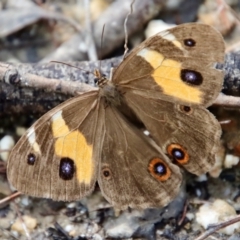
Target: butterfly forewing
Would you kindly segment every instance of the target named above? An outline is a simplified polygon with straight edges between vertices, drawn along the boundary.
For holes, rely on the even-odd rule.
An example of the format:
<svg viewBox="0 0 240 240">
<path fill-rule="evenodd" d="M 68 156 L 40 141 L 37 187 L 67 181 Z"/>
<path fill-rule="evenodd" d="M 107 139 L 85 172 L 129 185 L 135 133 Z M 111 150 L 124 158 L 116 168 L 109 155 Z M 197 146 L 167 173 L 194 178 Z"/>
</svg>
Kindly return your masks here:
<svg viewBox="0 0 240 240">
<path fill-rule="evenodd" d="M 102 114 L 99 107 L 98 92 L 92 92 L 70 99 L 47 113 L 35 123 L 19 141 L 14 148 L 9 158 L 8 167 L 8 177 L 13 186 L 22 192 L 33 196 L 51 198 L 55 200 L 63 200 L 67 201 L 79 199 L 88 194 L 93 190 L 96 180 L 96 176 L 98 169 L 98 164 L 100 157 L 103 136 L 104 134 L 103 123 L 99 115 Z"/>
<path fill-rule="evenodd" d="M 174 28 L 158 34 L 148 39 L 132 51 L 115 72 L 113 79 L 120 91 L 125 92 L 130 91 L 141 92 L 141 96 L 152 97 L 163 100 L 173 102 L 175 101 L 184 105 L 201 105 L 210 106 L 220 91 L 222 86 L 223 76 L 222 72 L 214 68 L 215 64 L 224 60 L 224 42 L 221 35 L 210 26 L 202 24 L 190 24 L 181 25 Z"/>
</svg>

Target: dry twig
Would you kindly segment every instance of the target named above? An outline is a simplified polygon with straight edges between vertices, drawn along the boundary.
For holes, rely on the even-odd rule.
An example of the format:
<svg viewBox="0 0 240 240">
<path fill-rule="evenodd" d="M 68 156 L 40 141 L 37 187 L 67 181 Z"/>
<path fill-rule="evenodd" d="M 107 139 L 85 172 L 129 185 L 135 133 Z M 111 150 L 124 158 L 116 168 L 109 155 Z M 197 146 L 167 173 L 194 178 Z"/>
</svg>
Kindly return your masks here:
<svg viewBox="0 0 240 240">
<path fill-rule="evenodd" d="M 195 239 L 196 240 L 201 240 L 205 239 L 212 234 L 217 231 L 230 225 L 240 221 L 240 215 L 237 215 L 235 218 L 222 222 L 218 224 L 210 225 L 208 230 Z"/>
</svg>

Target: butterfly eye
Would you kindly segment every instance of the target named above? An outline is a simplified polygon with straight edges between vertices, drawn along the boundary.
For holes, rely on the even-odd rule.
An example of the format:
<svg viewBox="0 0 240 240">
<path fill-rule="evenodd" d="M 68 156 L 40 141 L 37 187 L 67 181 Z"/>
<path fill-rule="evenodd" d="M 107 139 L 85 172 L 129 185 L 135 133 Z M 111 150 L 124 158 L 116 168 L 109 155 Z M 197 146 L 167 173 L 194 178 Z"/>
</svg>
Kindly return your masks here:
<svg viewBox="0 0 240 240">
<path fill-rule="evenodd" d="M 168 153 L 174 160 L 183 165 L 184 164 L 188 163 L 189 159 L 189 156 L 187 152 L 181 145 L 177 144 L 171 144 L 167 147 L 167 151 Z"/>
<path fill-rule="evenodd" d="M 75 165 L 73 160 L 69 158 L 65 157 L 67 158 L 62 158 L 60 162 L 59 173 L 60 178 L 62 178 L 64 180 L 71 180 L 73 178 L 75 171 Z"/>
<path fill-rule="evenodd" d="M 203 81 L 203 79 L 202 75 L 198 72 L 193 70 L 183 69 L 181 71 L 181 79 L 185 82 L 192 85 L 201 85 Z"/>
<path fill-rule="evenodd" d="M 196 45 L 196 44 L 195 40 L 194 40 L 190 38 L 188 39 L 184 39 L 184 45 L 190 47 L 192 47 Z"/>
<path fill-rule="evenodd" d="M 27 163 L 30 165 L 34 165 L 36 160 L 36 158 L 35 154 L 31 153 L 30 153 L 27 158 Z"/>
<path fill-rule="evenodd" d="M 171 175 L 171 171 L 167 165 L 164 161 L 158 158 L 153 158 L 149 163 L 148 169 L 151 175 L 156 179 L 160 181 L 164 181 L 168 180 Z"/>
<path fill-rule="evenodd" d="M 20 80 L 20 74 L 19 76 L 18 72 L 15 72 L 11 74 L 10 75 L 7 81 L 5 82 L 12 84 L 12 85 L 16 85 L 20 82 L 21 78 Z"/>
<path fill-rule="evenodd" d="M 94 78 L 94 83 L 97 84 L 99 80 L 99 78 Z"/>
<path fill-rule="evenodd" d="M 111 171 L 109 167 L 103 167 L 102 169 L 102 173 L 103 177 L 107 180 L 110 180 L 112 175 Z"/>
</svg>

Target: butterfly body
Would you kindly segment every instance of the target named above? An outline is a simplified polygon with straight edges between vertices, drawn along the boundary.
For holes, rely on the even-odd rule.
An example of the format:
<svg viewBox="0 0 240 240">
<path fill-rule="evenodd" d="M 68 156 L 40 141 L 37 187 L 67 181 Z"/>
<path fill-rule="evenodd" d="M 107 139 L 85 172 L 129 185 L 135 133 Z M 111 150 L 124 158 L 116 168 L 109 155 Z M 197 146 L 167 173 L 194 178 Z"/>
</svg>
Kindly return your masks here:
<svg viewBox="0 0 240 240">
<path fill-rule="evenodd" d="M 91 193 L 97 180 L 104 197 L 118 209 L 155 207 L 167 205 L 178 193 L 182 180 L 182 176 L 179 165 L 197 175 L 208 172 L 214 163 L 216 150 L 219 144 L 221 129 L 217 120 L 206 108 L 215 100 L 221 88 L 223 73 L 213 67 L 216 62 L 222 62 L 224 57 L 224 43 L 220 34 L 210 27 L 202 24 L 184 24 L 148 39 L 130 53 L 113 73 L 111 82 L 97 72 L 99 90 L 88 92 L 75 97 L 61 104 L 47 113 L 35 123 L 19 141 L 12 151 L 8 163 L 8 177 L 11 183 L 19 190 L 30 195 L 68 201 L 77 200 Z M 150 132 L 151 138 L 143 134 L 142 127 Z"/>
<path fill-rule="evenodd" d="M 99 80 L 101 82 L 98 82 L 99 90 L 99 95 L 105 100 L 106 104 L 110 104 L 115 106 L 117 107 L 121 105 L 122 103 L 122 94 L 118 90 L 114 84 L 109 80 L 106 78 L 104 77 Z"/>
</svg>

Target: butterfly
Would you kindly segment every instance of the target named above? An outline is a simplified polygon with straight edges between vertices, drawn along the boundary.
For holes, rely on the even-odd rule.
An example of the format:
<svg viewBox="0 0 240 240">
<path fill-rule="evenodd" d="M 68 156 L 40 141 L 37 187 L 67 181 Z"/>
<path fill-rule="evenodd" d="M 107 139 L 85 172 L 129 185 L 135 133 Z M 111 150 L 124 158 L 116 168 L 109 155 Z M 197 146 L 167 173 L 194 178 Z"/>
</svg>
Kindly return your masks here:
<svg viewBox="0 0 240 240">
<path fill-rule="evenodd" d="M 15 188 L 24 193 L 37 197 L 51 198 L 55 200 L 71 201 L 80 199 L 92 192 L 97 181 L 105 198 L 117 209 L 157 207 L 164 206 L 174 199 L 179 192 L 182 181 L 182 168 L 196 175 L 200 175 L 210 170 L 215 163 L 215 154 L 219 145 L 221 130 L 218 120 L 205 108 L 211 105 L 221 90 L 223 79 L 223 72 L 215 68 L 215 63 L 224 61 L 224 42 L 221 35 L 211 27 L 203 24 L 189 23 L 159 33 L 148 39 L 132 50 L 129 54 L 113 72 L 112 80 L 108 79 L 98 72 L 98 89 L 75 96 L 51 110 L 34 123 L 21 138 L 12 150 L 8 161 L 7 174 L 9 180 Z M 150 131 L 150 137 L 144 134 L 143 129 Z"/>
</svg>

